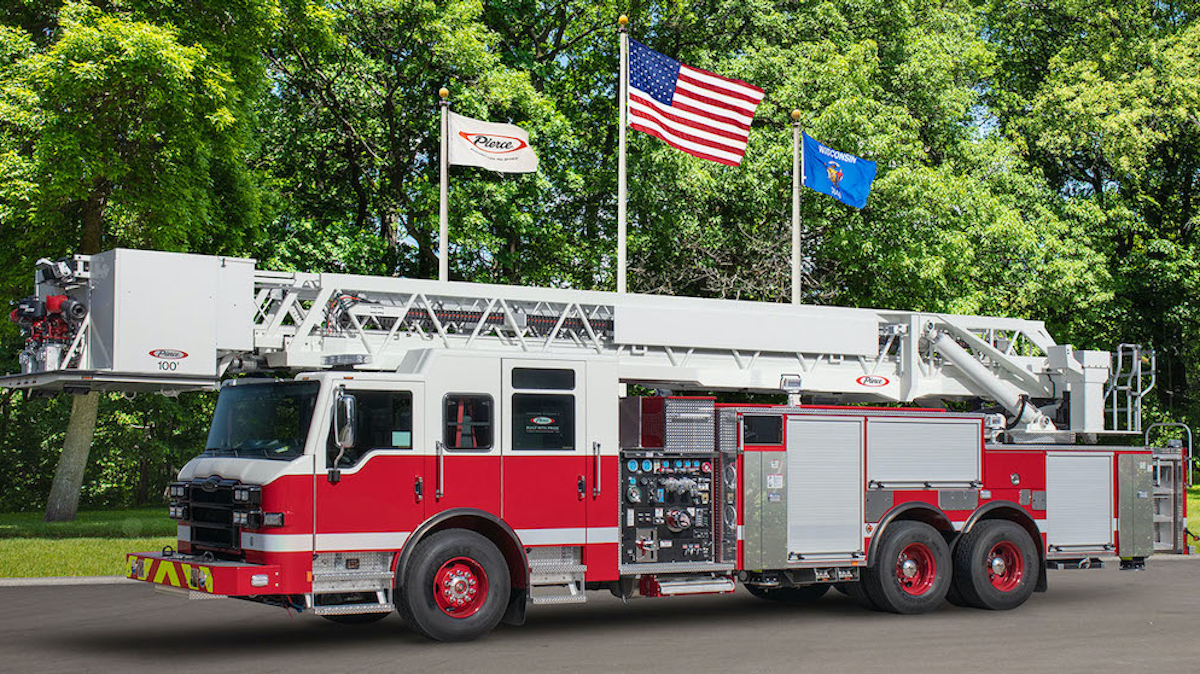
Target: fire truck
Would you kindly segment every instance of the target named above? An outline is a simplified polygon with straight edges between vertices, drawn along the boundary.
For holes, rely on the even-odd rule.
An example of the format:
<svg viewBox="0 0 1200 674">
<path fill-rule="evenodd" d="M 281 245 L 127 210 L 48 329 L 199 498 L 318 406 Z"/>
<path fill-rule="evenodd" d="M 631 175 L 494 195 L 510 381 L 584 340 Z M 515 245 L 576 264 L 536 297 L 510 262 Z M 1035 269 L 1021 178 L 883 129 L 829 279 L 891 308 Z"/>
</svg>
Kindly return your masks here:
<svg viewBox="0 0 1200 674">
<path fill-rule="evenodd" d="M 835 587 L 868 608 L 905 614 L 929 612 L 944 602 L 991 610 L 1013 609 L 1047 586 L 1047 568 L 1096 568 L 1109 558 L 1136 569 L 1157 549 L 1180 551 L 1190 445 L 1156 449 L 1141 440 L 1140 402 L 1153 385 L 1153 353 L 1125 344 L 1113 354 L 1057 344 L 1038 320 L 764 303 L 257 269 L 251 259 L 120 249 L 36 265 L 36 294 L 18 303 L 12 315 L 26 333 L 20 371 L 0 383 L 40 394 L 100 391 L 163 393 L 220 388 L 208 440 L 167 489 L 179 541 L 164 550 L 128 554 L 127 576 L 191 598 L 225 597 L 312 613 L 340 623 L 370 623 L 396 611 L 411 628 L 435 640 L 466 640 L 523 620 L 530 605 L 586 602 L 588 590 L 607 590 L 621 599 L 733 592 L 738 583 L 765 601 L 810 602 Z M 782 404 L 717 402 L 727 392 L 773 394 Z"/>
</svg>

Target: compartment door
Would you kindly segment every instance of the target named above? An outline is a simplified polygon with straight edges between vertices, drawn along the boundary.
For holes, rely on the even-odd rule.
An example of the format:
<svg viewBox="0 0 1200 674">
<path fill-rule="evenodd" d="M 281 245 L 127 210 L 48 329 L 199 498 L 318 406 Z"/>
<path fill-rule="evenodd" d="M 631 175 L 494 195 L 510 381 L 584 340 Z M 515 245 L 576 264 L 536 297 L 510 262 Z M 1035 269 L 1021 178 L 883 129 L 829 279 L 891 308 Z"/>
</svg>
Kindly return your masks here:
<svg viewBox="0 0 1200 674">
<path fill-rule="evenodd" d="M 788 561 L 800 561 L 799 557 L 861 553 L 863 546 L 863 460 L 864 422 L 862 418 L 804 416 L 789 418 L 786 425 L 787 486 L 787 539 Z"/>
<path fill-rule="evenodd" d="M 1114 476 L 1112 456 L 1108 454 L 1063 452 L 1047 454 L 1047 545 L 1083 549 L 1099 549 L 1113 544 L 1113 480 Z"/>
</svg>

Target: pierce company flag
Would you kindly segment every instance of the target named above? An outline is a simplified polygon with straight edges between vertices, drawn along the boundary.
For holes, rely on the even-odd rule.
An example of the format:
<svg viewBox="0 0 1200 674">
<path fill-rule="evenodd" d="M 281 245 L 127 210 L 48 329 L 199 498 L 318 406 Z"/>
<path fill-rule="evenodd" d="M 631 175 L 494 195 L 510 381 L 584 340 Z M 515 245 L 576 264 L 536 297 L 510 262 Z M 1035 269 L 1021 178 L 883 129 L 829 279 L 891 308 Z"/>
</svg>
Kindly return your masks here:
<svg viewBox="0 0 1200 674">
<path fill-rule="evenodd" d="M 474 119 L 450 112 L 448 122 L 449 164 L 474 166 L 506 173 L 525 173 L 536 172 L 538 168 L 538 158 L 528 142 L 528 134 L 516 125 L 490 122 Z"/>
<path fill-rule="evenodd" d="M 740 80 L 728 78 L 682 64 L 631 39 L 629 65 L 629 105 L 630 127 L 656 137 L 674 147 L 697 157 L 733 166 L 739 166 L 747 148 L 750 127 L 757 106 L 764 96 L 763 90 Z"/>
<path fill-rule="evenodd" d="M 804 178 L 805 186 L 831 196 L 848 205 L 861 209 L 865 206 L 876 172 L 876 163 L 828 147 L 804 134 L 803 139 Z"/>
</svg>

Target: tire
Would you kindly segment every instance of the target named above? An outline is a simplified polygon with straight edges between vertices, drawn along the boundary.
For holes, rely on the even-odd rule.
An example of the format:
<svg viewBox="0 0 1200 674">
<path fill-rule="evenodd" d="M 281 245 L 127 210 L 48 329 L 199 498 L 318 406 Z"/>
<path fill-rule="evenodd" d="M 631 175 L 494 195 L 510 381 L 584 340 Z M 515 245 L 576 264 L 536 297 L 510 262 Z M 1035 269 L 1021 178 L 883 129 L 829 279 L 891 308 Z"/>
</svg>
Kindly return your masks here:
<svg viewBox="0 0 1200 674">
<path fill-rule="evenodd" d="M 387 612 L 378 612 L 376 613 L 353 614 L 339 615 L 322 615 L 321 617 L 332 622 L 343 624 L 357 625 L 377 622 L 391 614 Z"/>
<path fill-rule="evenodd" d="M 1028 532 L 1018 524 L 1005 520 L 988 520 L 978 523 L 960 541 L 954 552 L 954 575 L 957 592 L 966 605 L 989 610 L 1009 610 L 1019 606 L 1029 599 L 1035 588 L 1040 571 L 1038 553 Z"/>
<path fill-rule="evenodd" d="M 861 569 L 860 572 L 862 580 L 858 581 L 842 583 L 838 584 L 837 588 L 852 599 L 859 606 L 865 609 L 875 611 L 881 610 L 881 608 L 875 604 L 867 592 L 865 586 L 865 580 L 868 574 L 868 569 Z"/>
<path fill-rule="evenodd" d="M 872 602 L 882 610 L 903 614 L 916 614 L 929 612 L 937 608 L 945 598 L 951 583 L 952 568 L 950 551 L 945 539 L 935 528 L 922 522 L 902 521 L 893 523 L 885 529 L 874 567 L 865 574 L 863 586 Z"/>
<path fill-rule="evenodd" d="M 748 591 L 754 596 L 765 600 L 800 604 L 809 603 L 821 598 L 829 591 L 829 584 L 815 584 L 806 586 L 775 588 L 764 588 L 752 585 L 746 586 Z"/>
<path fill-rule="evenodd" d="M 402 585 L 397 586 L 397 608 L 406 623 L 424 636 L 437 641 L 466 641 L 475 639 L 491 631 L 500 621 L 507 607 L 511 588 L 508 569 L 502 554 L 490 540 L 475 532 L 458 529 L 452 529 L 433 534 L 421 541 L 409 561 Z"/>
</svg>

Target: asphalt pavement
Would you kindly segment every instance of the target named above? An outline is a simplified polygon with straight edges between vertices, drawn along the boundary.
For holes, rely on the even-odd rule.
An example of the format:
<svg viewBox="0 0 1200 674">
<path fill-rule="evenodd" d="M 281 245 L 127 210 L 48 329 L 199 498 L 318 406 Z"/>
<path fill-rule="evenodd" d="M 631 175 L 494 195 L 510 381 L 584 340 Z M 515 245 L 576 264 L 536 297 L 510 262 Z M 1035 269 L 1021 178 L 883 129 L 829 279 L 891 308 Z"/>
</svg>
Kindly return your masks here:
<svg viewBox="0 0 1200 674">
<path fill-rule="evenodd" d="M 435 644 L 408 632 L 395 614 L 374 625 L 352 626 L 236 600 L 194 601 L 158 594 L 145 584 L 0 588 L 0 672 L 205 672 L 209 673 L 404 672 L 502 674 L 508 672 L 823 672 L 1072 672 L 1193 672 L 1200 661 L 1200 559 L 1152 558 L 1144 571 L 1122 572 L 1113 565 L 1098 570 L 1050 572 L 1050 591 L 1007 613 L 949 607 L 919 617 L 866 612 L 835 591 L 811 606 L 790 606 L 757 600 L 741 589 L 732 595 L 621 601 L 604 592 L 590 593 L 587 605 L 532 606 L 526 626 L 502 627 L 484 639 L 466 644 Z"/>
</svg>

